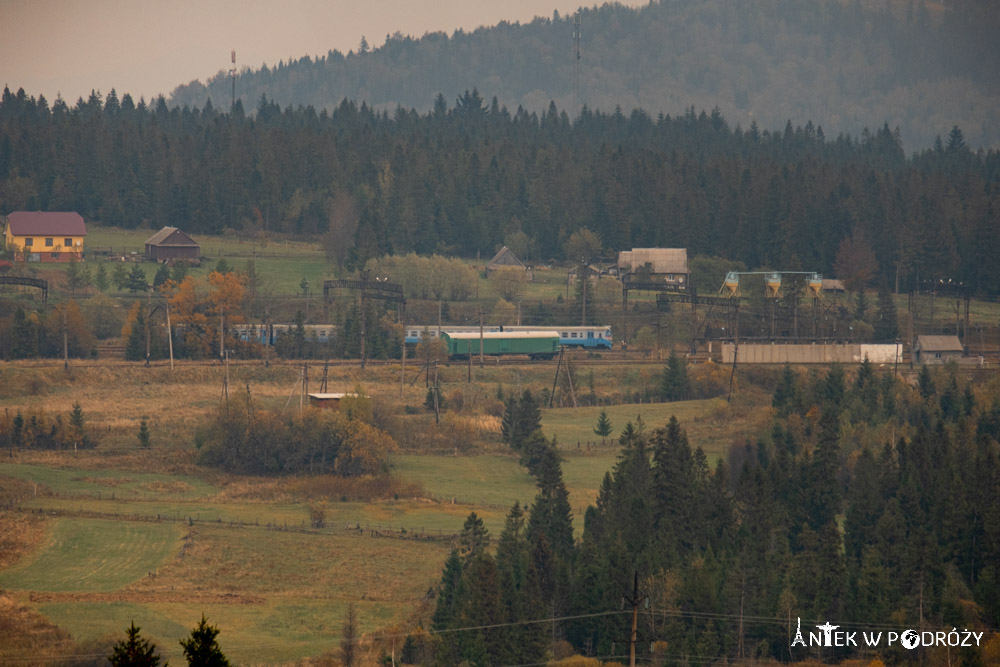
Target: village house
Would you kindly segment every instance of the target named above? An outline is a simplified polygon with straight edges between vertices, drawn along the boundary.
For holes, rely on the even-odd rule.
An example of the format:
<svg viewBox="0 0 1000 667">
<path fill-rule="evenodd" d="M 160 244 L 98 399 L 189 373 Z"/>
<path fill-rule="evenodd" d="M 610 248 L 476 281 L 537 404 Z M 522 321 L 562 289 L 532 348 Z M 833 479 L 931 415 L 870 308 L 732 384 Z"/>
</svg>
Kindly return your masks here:
<svg viewBox="0 0 1000 667">
<path fill-rule="evenodd" d="M 167 226 L 162 229 L 145 241 L 145 257 L 151 261 L 167 262 L 179 260 L 197 263 L 200 259 L 200 246 L 187 234 L 178 228 Z"/>
<path fill-rule="evenodd" d="M 668 289 L 681 290 L 689 290 L 690 275 L 686 248 L 633 248 L 632 250 L 620 252 L 618 258 L 619 274 L 623 283 L 662 284 Z"/>
<path fill-rule="evenodd" d="M 37 262 L 64 262 L 83 259 L 84 241 L 87 232 L 83 217 L 74 212 L 36 212 L 19 211 L 10 213 L 4 220 L 4 231 L 5 247 L 13 253 L 15 260 Z"/>
</svg>

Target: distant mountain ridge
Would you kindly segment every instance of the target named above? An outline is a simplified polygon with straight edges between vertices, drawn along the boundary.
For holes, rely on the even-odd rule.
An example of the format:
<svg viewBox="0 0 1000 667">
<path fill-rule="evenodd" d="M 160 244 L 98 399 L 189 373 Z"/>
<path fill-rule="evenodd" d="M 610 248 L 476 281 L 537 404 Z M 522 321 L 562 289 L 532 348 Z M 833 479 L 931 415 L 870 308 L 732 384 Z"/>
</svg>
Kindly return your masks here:
<svg viewBox="0 0 1000 667">
<path fill-rule="evenodd" d="M 731 123 L 773 129 L 810 120 L 832 136 L 845 132 L 858 137 L 864 128 L 899 127 L 907 150 L 928 147 L 958 124 L 971 147 L 1000 147 L 1000 53 L 994 37 L 1000 33 L 1000 4 L 986 0 L 952 0 L 941 4 L 912 0 L 759 0 L 751 3 L 725 0 L 656 0 L 640 9 L 611 4 L 581 10 L 582 34 L 578 97 L 575 92 L 574 17 L 558 15 L 524 24 L 504 23 L 470 32 L 431 33 L 417 39 L 397 33 L 372 50 L 364 42 L 358 50 L 243 70 L 237 81 L 237 93 L 246 108 L 253 109 L 262 95 L 278 104 L 332 110 L 345 98 L 390 111 L 399 106 L 427 111 L 439 93 L 452 100 L 471 88 L 509 108 L 541 112 L 552 102 L 575 118 L 574 104 L 604 111 L 642 109 L 651 114 L 681 115 L 690 105 L 703 110 L 718 107 Z M 201 107 L 209 98 L 218 108 L 230 103 L 231 79 L 221 71 L 204 83 L 195 81 L 175 88 L 168 103 Z"/>
</svg>

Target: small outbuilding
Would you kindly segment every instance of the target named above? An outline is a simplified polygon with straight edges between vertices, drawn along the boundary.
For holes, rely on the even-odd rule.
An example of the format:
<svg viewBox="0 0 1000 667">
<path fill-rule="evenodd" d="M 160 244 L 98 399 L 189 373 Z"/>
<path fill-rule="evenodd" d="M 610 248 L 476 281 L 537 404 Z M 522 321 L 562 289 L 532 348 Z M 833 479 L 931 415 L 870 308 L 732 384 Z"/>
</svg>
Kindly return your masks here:
<svg viewBox="0 0 1000 667">
<path fill-rule="evenodd" d="M 503 246 L 486 266 L 486 272 L 487 276 L 501 269 L 511 268 L 523 270 L 529 274 L 529 279 L 531 274 L 530 270 L 507 246 Z"/>
<path fill-rule="evenodd" d="M 310 407 L 317 407 L 322 409 L 339 410 L 341 399 L 347 395 L 346 393 L 308 393 Z"/>
<path fill-rule="evenodd" d="M 200 246 L 188 234 L 177 228 L 168 226 L 151 236 L 145 243 L 145 256 L 148 260 L 163 262 L 181 260 L 196 262 L 200 261 Z"/>
<path fill-rule="evenodd" d="M 964 356 L 965 350 L 958 336 L 952 335 L 919 335 L 913 348 L 913 361 L 917 364 L 942 364 L 952 360 L 957 361 Z"/>
</svg>

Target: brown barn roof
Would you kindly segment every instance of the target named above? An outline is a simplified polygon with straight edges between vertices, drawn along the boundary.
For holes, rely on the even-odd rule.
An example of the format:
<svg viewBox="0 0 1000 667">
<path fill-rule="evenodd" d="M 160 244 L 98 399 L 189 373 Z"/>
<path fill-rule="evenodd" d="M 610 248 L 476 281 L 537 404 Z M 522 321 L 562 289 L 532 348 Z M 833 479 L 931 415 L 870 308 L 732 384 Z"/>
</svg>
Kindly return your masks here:
<svg viewBox="0 0 1000 667">
<path fill-rule="evenodd" d="M 958 336 L 950 335 L 919 335 L 917 339 L 916 347 L 923 351 L 938 352 L 960 352 L 965 350 Z"/>
<path fill-rule="evenodd" d="M 178 228 L 166 226 L 145 241 L 145 245 L 162 246 L 177 246 L 190 247 L 199 245 L 189 236 Z"/>
<path fill-rule="evenodd" d="M 10 214 L 7 219 L 11 233 L 18 236 L 35 235 L 70 236 L 86 236 L 86 228 L 83 218 L 77 212 L 47 212 L 39 211 L 35 212 L 17 211 Z"/>
<path fill-rule="evenodd" d="M 688 261 L 686 248 L 634 248 L 629 251 L 623 251 L 619 253 L 618 266 L 623 270 L 632 272 L 641 268 L 648 262 L 651 266 L 653 274 L 688 274 Z"/>
<path fill-rule="evenodd" d="M 507 246 L 503 246 L 488 264 L 489 267 L 496 267 L 509 266 L 521 268 L 525 268 L 525 266 Z"/>
</svg>

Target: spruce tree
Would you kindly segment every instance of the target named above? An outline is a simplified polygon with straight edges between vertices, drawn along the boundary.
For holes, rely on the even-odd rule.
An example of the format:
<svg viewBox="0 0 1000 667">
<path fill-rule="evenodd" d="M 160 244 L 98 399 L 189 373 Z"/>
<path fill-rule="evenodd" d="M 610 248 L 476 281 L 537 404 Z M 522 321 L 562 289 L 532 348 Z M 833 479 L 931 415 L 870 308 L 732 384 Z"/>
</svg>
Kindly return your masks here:
<svg viewBox="0 0 1000 667">
<path fill-rule="evenodd" d="M 686 362 L 677 355 L 676 351 L 671 351 L 661 382 L 660 392 L 662 400 L 670 402 L 684 400 L 689 397 L 690 387 L 687 373 Z"/>
<path fill-rule="evenodd" d="M 145 308 L 140 305 L 128 338 L 126 342 L 125 355 L 125 359 L 129 361 L 139 361 L 145 359 L 146 347 L 146 317 Z"/>
<path fill-rule="evenodd" d="M 158 288 L 169 280 L 171 279 L 171 272 L 166 263 L 161 263 L 154 276 L 153 284 L 154 288 Z"/>
<path fill-rule="evenodd" d="M 102 292 L 106 291 L 109 286 L 109 279 L 107 273 L 106 267 L 104 262 L 99 262 L 95 274 L 94 283 L 97 288 Z"/>
<path fill-rule="evenodd" d="M 483 521 L 475 512 L 471 512 L 468 516 L 459 535 L 458 539 L 460 552 L 465 562 L 485 552 L 489 545 L 489 531 L 487 530 Z"/>
<path fill-rule="evenodd" d="M 144 418 L 140 421 L 140 426 L 138 434 L 138 440 L 141 447 L 145 449 L 149 449 L 151 438 L 146 419 Z"/>
<path fill-rule="evenodd" d="M 184 655 L 191 667 L 228 667 L 229 663 L 218 644 L 216 638 L 220 632 L 217 626 L 209 626 L 204 614 L 196 628 L 192 629 L 189 637 L 180 641 Z"/>
<path fill-rule="evenodd" d="M 140 627 L 136 627 L 133 620 L 126 632 L 126 638 L 116 643 L 107 659 L 113 667 L 155 667 L 159 665 L 161 659 L 156 650 L 156 646 L 145 639 L 140 634 Z"/>
<path fill-rule="evenodd" d="M 343 627 L 340 641 L 341 663 L 344 667 L 354 667 L 357 663 L 360 656 L 358 654 L 358 624 L 357 617 L 353 602 L 348 605 L 347 613 Z"/>
<path fill-rule="evenodd" d="M 602 437 L 603 444 L 606 444 L 607 436 L 612 433 L 613 427 L 608 417 L 606 410 L 601 410 L 596 426 L 594 429 L 595 434 Z"/>
<path fill-rule="evenodd" d="M 128 274 L 126 285 L 125 285 L 133 294 L 138 292 L 145 291 L 148 285 L 145 272 L 140 264 L 134 264 L 132 269 Z"/>
<path fill-rule="evenodd" d="M 436 606 L 432 618 L 431 628 L 435 631 L 439 632 L 451 627 L 456 613 L 456 607 L 461 590 L 460 584 L 462 572 L 462 563 L 457 549 L 453 549 L 445 563 L 436 597 Z"/>
</svg>

